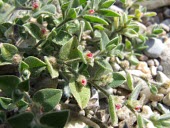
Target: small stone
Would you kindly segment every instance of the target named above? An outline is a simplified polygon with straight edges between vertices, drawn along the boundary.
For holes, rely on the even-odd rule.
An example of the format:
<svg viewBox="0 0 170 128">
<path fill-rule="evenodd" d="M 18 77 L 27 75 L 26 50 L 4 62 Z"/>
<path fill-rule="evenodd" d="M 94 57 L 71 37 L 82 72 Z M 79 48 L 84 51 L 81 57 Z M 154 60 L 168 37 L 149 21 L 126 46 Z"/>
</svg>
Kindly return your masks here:
<svg viewBox="0 0 170 128">
<path fill-rule="evenodd" d="M 144 51 L 145 55 L 147 55 L 149 57 L 154 58 L 158 58 L 161 54 L 163 51 L 165 47 L 161 40 L 156 38 L 150 38 L 150 39 L 146 41 L 146 45 L 149 47 Z"/>
<path fill-rule="evenodd" d="M 148 102 L 150 98 L 151 94 L 152 95 L 150 91 L 150 88 L 148 87 L 146 87 L 140 92 L 140 96 L 141 98 L 144 94 L 144 97 L 145 95 L 144 104 Z"/>
<path fill-rule="evenodd" d="M 130 63 L 128 62 L 130 61 L 125 60 L 120 62 L 122 63 L 121 64 L 122 68 L 126 69 L 129 68 Z"/>
<path fill-rule="evenodd" d="M 155 76 L 157 75 L 157 68 L 154 66 L 152 66 L 150 67 L 151 73 L 154 77 Z"/>
<path fill-rule="evenodd" d="M 160 24 L 161 28 L 162 28 L 166 31 L 169 32 L 170 31 L 170 27 L 167 25 L 162 23 Z"/>
<path fill-rule="evenodd" d="M 141 114 L 143 117 L 148 119 L 154 114 L 150 107 L 146 105 L 145 104 L 142 108 L 142 110 Z"/>
<path fill-rule="evenodd" d="M 168 18 L 170 17 L 170 9 L 168 8 L 166 8 L 164 12 L 165 17 Z"/>
<path fill-rule="evenodd" d="M 163 94 L 159 94 L 153 95 L 153 93 L 150 97 L 150 100 L 153 101 L 161 101 L 163 99 L 164 95 Z"/>
<path fill-rule="evenodd" d="M 163 69 L 162 65 L 159 65 L 157 69 L 157 71 L 163 71 Z"/>
<path fill-rule="evenodd" d="M 152 60 L 148 60 L 147 62 L 148 66 L 154 66 L 154 61 Z"/>
<path fill-rule="evenodd" d="M 159 65 L 159 61 L 156 59 L 152 60 L 154 61 L 154 64 L 157 68 Z"/>
<path fill-rule="evenodd" d="M 141 55 L 139 58 L 140 61 L 147 61 L 148 59 L 149 58 L 145 55 Z"/>
<path fill-rule="evenodd" d="M 163 24 L 169 27 L 170 30 L 170 19 L 168 19 L 164 20 L 162 23 L 161 21 L 161 27 L 162 25 Z"/>
<path fill-rule="evenodd" d="M 156 80 L 159 82 L 163 83 L 167 83 L 165 82 L 170 81 L 170 79 L 162 72 L 158 71 L 157 74 Z"/>
<path fill-rule="evenodd" d="M 141 71 L 146 74 L 149 74 L 150 73 L 150 69 L 148 67 L 146 62 L 139 62 L 139 63 L 136 68 L 136 69 Z"/>
<path fill-rule="evenodd" d="M 159 89 L 159 93 L 161 93 L 165 95 L 169 93 L 170 93 L 170 88 L 160 87 Z"/>
<path fill-rule="evenodd" d="M 163 99 L 163 103 L 168 106 L 170 106 L 170 93 L 168 93 Z"/>
<path fill-rule="evenodd" d="M 158 102 L 156 101 L 154 101 L 151 103 L 152 107 L 157 107 Z"/>
<path fill-rule="evenodd" d="M 114 63 L 112 65 L 113 70 L 118 71 L 122 68 L 118 65 L 120 64 Z"/>
</svg>

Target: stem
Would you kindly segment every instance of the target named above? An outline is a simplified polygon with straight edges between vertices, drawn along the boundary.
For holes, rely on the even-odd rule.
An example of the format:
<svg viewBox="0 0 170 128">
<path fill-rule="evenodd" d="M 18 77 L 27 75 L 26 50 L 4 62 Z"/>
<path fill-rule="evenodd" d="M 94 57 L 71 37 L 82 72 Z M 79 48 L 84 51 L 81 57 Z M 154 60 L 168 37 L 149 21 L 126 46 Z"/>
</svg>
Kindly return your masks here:
<svg viewBox="0 0 170 128">
<path fill-rule="evenodd" d="M 68 60 L 63 63 L 72 63 L 72 62 L 81 60 L 81 58 L 77 58 L 69 60 Z"/>
<path fill-rule="evenodd" d="M 91 81 L 89 81 L 90 83 L 91 84 L 99 90 L 105 95 L 106 95 L 107 98 L 109 98 L 110 94 L 104 89 Z"/>
<path fill-rule="evenodd" d="M 19 7 L 14 10 L 32 10 L 32 8 L 26 7 Z"/>
<path fill-rule="evenodd" d="M 24 95 L 26 99 L 27 99 L 29 103 L 32 103 L 32 99 L 30 97 L 27 93 L 28 92 L 24 92 Z"/>
</svg>

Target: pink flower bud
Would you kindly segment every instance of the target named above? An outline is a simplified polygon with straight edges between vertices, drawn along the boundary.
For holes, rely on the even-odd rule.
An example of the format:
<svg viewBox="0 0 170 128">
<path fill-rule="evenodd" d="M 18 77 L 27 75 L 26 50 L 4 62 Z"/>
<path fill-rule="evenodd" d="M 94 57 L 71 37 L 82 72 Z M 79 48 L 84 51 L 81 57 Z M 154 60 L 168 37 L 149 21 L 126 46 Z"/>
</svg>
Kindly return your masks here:
<svg viewBox="0 0 170 128">
<path fill-rule="evenodd" d="M 90 9 L 89 12 L 89 14 L 94 14 L 95 13 L 94 9 Z"/>
<path fill-rule="evenodd" d="M 35 10 L 39 8 L 39 6 L 38 2 L 33 2 L 32 6 L 33 8 L 33 10 Z"/>
<path fill-rule="evenodd" d="M 47 30 L 44 28 L 40 30 L 42 31 L 41 32 L 43 35 L 46 34 Z"/>
<path fill-rule="evenodd" d="M 89 51 L 86 55 L 88 59 L 89 57 L 89 59 L 93 58 L 93 54 L 90 52 Z"/>
<path fill-rule="evenodd" d="M 141 109 L 141 105 L 140 107 L 139 105 L 135 107 L 135 110 L 138 111 Z"/>
<path fill-rule="evenodd" d="M 115 106 L 118 111 L 122 106 L 120 105 L 122 104 L 116 104 Z"/>
<path fill-rule="evenodd" d="M 88 85 L 87 84 L 87 80 L 86 79 L 82 79 L 81 84 L 84 86 Z"/>
<path fill-rule="evenodd" d="M 78 76 L 77 81 L 80 85 L 85 86 L 87 85 L 87 80 L 85 76 L 81 75 L 79 75 L 79 78 Z"/>
</svg>

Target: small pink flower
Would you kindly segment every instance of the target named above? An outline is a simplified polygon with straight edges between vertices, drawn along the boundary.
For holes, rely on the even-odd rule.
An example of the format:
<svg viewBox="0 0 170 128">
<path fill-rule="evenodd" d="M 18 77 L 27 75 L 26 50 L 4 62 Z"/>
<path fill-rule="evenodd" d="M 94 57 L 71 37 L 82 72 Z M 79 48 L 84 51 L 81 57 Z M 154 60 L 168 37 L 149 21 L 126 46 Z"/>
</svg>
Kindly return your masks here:
<svg viewBox="0 0 170 128">
<path fill-rule="evenodd" d="M 141 108 L 141 106 L 136 106 L 135 109 L 137 111 L 139 111 Z"/>
<path fill-rule="evenodd" d="M 85 86 L 87 85 L 87 80 L 86 79 L 82 79 L 81 82 L 82 85 Z"/>
<path fill-rule="evenodd" d="M 89 57 L 89 59 L 93 58 L 93 54 L 90 52 L 89 51 L 86 55 L 88 59 Z"/>
<path fill-rule="evenodd" d="M 41 32 L 43 35 L 46 34 L 47 30 L 44 28 L 40 30 L 42 31 Z"/>
<path fill-rule="evenodd" d="M 33 10 L 40 8 L 39 7 L 39 6 L 38 2 L 33 2 L 33 5 L 32 3 Z"/>
<path fill-rule="evenodd" d="M 115 106 L 118 111 L 122 106 L 120 104 L 116 104 Z"/>
<path fill-rule="evenodd" d="M 89 12 L 89 14 L 94 14 L 95 13 L 94 9 L 90 9 Z"/>
</svg>

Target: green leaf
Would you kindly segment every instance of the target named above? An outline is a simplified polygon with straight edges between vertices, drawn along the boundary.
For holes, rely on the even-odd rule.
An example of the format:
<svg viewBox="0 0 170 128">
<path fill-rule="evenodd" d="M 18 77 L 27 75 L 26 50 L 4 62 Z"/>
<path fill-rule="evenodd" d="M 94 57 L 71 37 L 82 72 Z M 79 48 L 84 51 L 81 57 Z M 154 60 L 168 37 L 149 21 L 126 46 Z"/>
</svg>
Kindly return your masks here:
<svg viewBox="0 0 170 128">
<path fill-rule="evenodd" d="M 20 7 L 24 6 L 24 4 L 28 1 L 26 0 L 15 0 L 15 5 L 16 7 Z"/>
<path fill-rule="evenodd" d="M 77 48 L 78 50 L 79 56 L 86 65 L 87 63 L 87 62 L 83 53 L 83 49 L 81 45 L 80 44 Z"/>
<path fill-rule="evenodd" d="M 126 80 L 124 76 L 119 73 L 115 73 L 117 72 L 113 73 L 113 79 L 112 83 L 109 84 L 109 86 L 115 88 L 123 84 Z"/>
<path fill-rule="evenodd" d="M 101 18 L 96 16 L 90 15 L 84 15 L 83 18 L 88 21 L 92 23 L 98 23 L 106 25 L 109 25 L 108 22 Z"/>
<path fill-rule="evenodd" d="M 114 99 L 112 95 L 111 96 L 110 94 L 108 103 L 109 105 L 109 111 L 111 119 L 111 121 L 113 125 L 117 125 L 118 123 L 118 118 L 116 112 L 115 106 Z"/>
<path fill-rule="evenodd" d="M 40 123 L 49 127 L 49 126 L 55 128 L 64 128 L 64 127 L 67 122 L 69 115 L 69 111 L 63 110 L 65 111 L 54 112 L 48 113 L 44 115 L 40 118 Z"/>
<path fill-rule="evenodd" d="M 132 92 L 129 98 L 129 100 L 137 100 L 137 99 L 142 88 L 142 86 L 139 82 Z"/>
<path fill-rule="evenodd" d="M 30 124 L 32 121 L 34 116 L 33 115 L 31 112 L 26 112 L 24 113 L 18 114 L 15 116 L 11 117 L 7 120 L 8 122 L 12 127 L 13 128 L 27 128 Z"/>
<path fill-rule="evenodd" d="M 97 65 L 99 65 L 101 70 L 102 67 L 102 69 L 107 70 L 110 72 L 113 72 L 112 66 L 110 64 L 107 60 L 100 60 L 96 61 Z"/>
<path fill-rule="evenodd" d="M 23 94 L 19 89 L 15 89 L 12 93 L 12 99 L 14 103 L 18 102 L 19 101 L 23 98 Z"/>
<path fill-rule="evenodd" d="M 79 55 L 78 54 L 77 45 L 78 47 L 78 42 L 76 38 L 77 37 L 75 37 L 71 38 L 65 45 L 64 44 L 60 50 L 59 57 L 60 55 L 60 58 L 65 60 L 69 59 L 78 58 Z"/>
<path fill-rule="evenodd" d="M 39 40 L 41 39 L 41 32 L 39 26 L 35 25 L 37 24 L 31 23 L 27 23 L 23 25 L 27 32 L 33 37 Z"/>
<path fill-rule="evenodd" d="M 106 46 L 109 42 L 110 41 L 107 34 L 103 31 L 101 31 L 101 36 L 100 47 L 101 51 L 105 50 Z"/>
<path fill-rule="evenodd" d="M 158 93 L 158 90 L 156 86 L 155 85 L 151 85 L 150 88 L 150 92 L 155 95 Z"/>
<path fill-rule="evenodd" d="M 17 53 L 18 53 L 18 50 L 14 45 L 6 43 L 3 43 L 3 44 L 0 50 L 1 50 L 1 54 L 4 59 L 7 60 L 11 60 L 13 56 Z"/>
<path fill-rule="evenodd" d="M 63 45 L 67 43 L 71 38 L 70 34 L 67 33 L 63 31 L 58 31 L 60 32 L 57 32 L 55 36 L 52 40 L 53 42 L 59 45 Z"/>
<path fill-rule="evenodd" d="M 99 12 L 101 14 L 108 17 L 120 17 L 120 14 L 113 11 L 109 9 L 100 9 Z"/>
<path fill-rule="evenodd" d="M 12 102 L 12 99 L 10 98 L 0 97 L 0 108 L 3 109 L 8 109 L 9 104 L 13 103 Z"/>
<path fill-rule="evenodd" d="M 4 93 L 8 96 L 10 97 L 13 90 L 17 87 L 20 82 L 20 79 L 18 77 L 11 75 L 3 75 L 5 76 L 0 76 L 0 88 L 3 92 Z"/>
<path fill-rule="evenodd" d="M 169 120 L 170 118 L 170 114 L 168 113 L 166 114 L 164 114 L 160 116 L 159 120 Z"/>
<path fill-rule="evenodd" d="M 138 128 L 145 128 L 144 122 L 142 116 L 139 114 L 138 113 L 137 120 Z"/>
<path fill-rule="evenodd" d="M 99 30 L 103 30 L 106 29 L 102 26 L 104 25 L 99 24 L 97 24 L 93 26 L 94 28 Z"/>
<path fill-rule="evenodd" d="M 147 12 L 143 14 L 145 15 L 144 16 L 152 17 L 157 15 L 157 13 L 155 12 Z"/>
<path fill-rule="evenodd" d="M 28 57 L 23 61 L 29 65 L 29 68 L 34 68 L 46 66 L 46 63 L 45 63 L 41 60 L 33 56 L 30 56 Z"/>
<path fill-rule="evenodd" d="M 128 40 L 126 40 L 125 43 L 125 49 L 130 51 L 132 47 L 132 45 L 130 41 Z"/>
<path fill-rule="evenodd" d="M 108 8 L 116 2 L 116 0 L 108 0 L 102 3 L 101 8 Z"/>
<path fill-rule="evenodd" d="M 24 91 L 28 92 L 30 88 L 30 82 L 28 78 L 27 80 L 25 80 L 21 82 L 18 84 L 18 88 L 22 91 Z"/>
<path fill-rule="evenodd" d="M 120 3 L 121 1 L 124 5 L 126 2 L 126 0 L 120 0 Z"/>
<path fill-rule="evenodd" d="M 158 35 L 162 33 L 163 31 L 163 29 L 153 29 L 152 33 Z"/>
<path fill-rule="evenodd" d="M 130 60 L 131 64 L 136 65 L 140 62 L 139 61 L 136 57 L 137 56 L 132 55 L 129 57 L 129 62 Z"/>
<path fill-rule="evenodd" d="M 42 89 L 35 93 L 33 97 L 33 101 L 41 105 L 42 105 L 43 108 L 45 112 L 47 112 L 53 109 L 54 109 L 54 107 L 58 104 L 60 100 L 62 95 L 62 91 L 58 89 L 54 89 L 46 88 L 47 89 Z"/>
<path fill-rule="evenodd" d="M 75 81 L 71 80 L 69 84 L 69 85 L 71 92 L 76 100 L 81 109 L 84 109 L 87 105 L 89 101 L 90 97 L 90 88 L 87 84 L 85 87 L 83 86 L 78 85 Z"/>
<path fill-rule="evenodd" d="M 55 69 L 53 67 L 49 61 L 48 57 L 46 56 L 45 55 L 44 59 L 47 65 L 48 72 L 49 72 L 52 78 L 57 78 L 59 75 L 58 71 Z"/>
<path fill-rule="evenodd" d="M 20 73 L 21 74 L 22 74 L 24 70 L 28 70 L 29 69 L 29 65 L 23 61 L 21 61 L 19 65 L 19 69 L 18 69 Z"/>
<path fill-rule="evenodd" d="M 74 8 L 71 8 L 68 12 L 67 17 L 66 15 L 66 19 L 70 19 L 68 20 L 73 19 L 77 18 L 77 14 Z"/>
<path fill-rule="evenodd" d="M 56 8 L 53 4 L 49 4 L 44 6 L 41 8 L 41 9 L 33 14 L 33 17 L 37 17 L 42 14 L 46 14 L 51 16 L 52 15 L 56 14 L 57 10 L 56 12 Z"/>
<path fill-rule="evenodd" d="M 115 48 L 119 43 L 119 37 L 117 36 L 114 38 L 106 45 L 106 49 L 109 51 Z"/>
<path fill-rule="evenodd" d="M 162 126 L 166 128 L 169 128 L 170 124 L 170 120 L 162 120 L 160 121 Z"/>
<path fill-rule="evenodd" d="M 124 31 L 123 35 L 124 35 L 130 38 L 134 38 L 138 37 L 138 34 L 135 30 L 131 29 L 124 29 Z"/>
<path fill-rule="evenodd" d="M 128 87 L 131 91 L 134 90 L 133 79 L 132 75 L 129 73 L 127 73 L 127 83 Z"/>
</svg>

